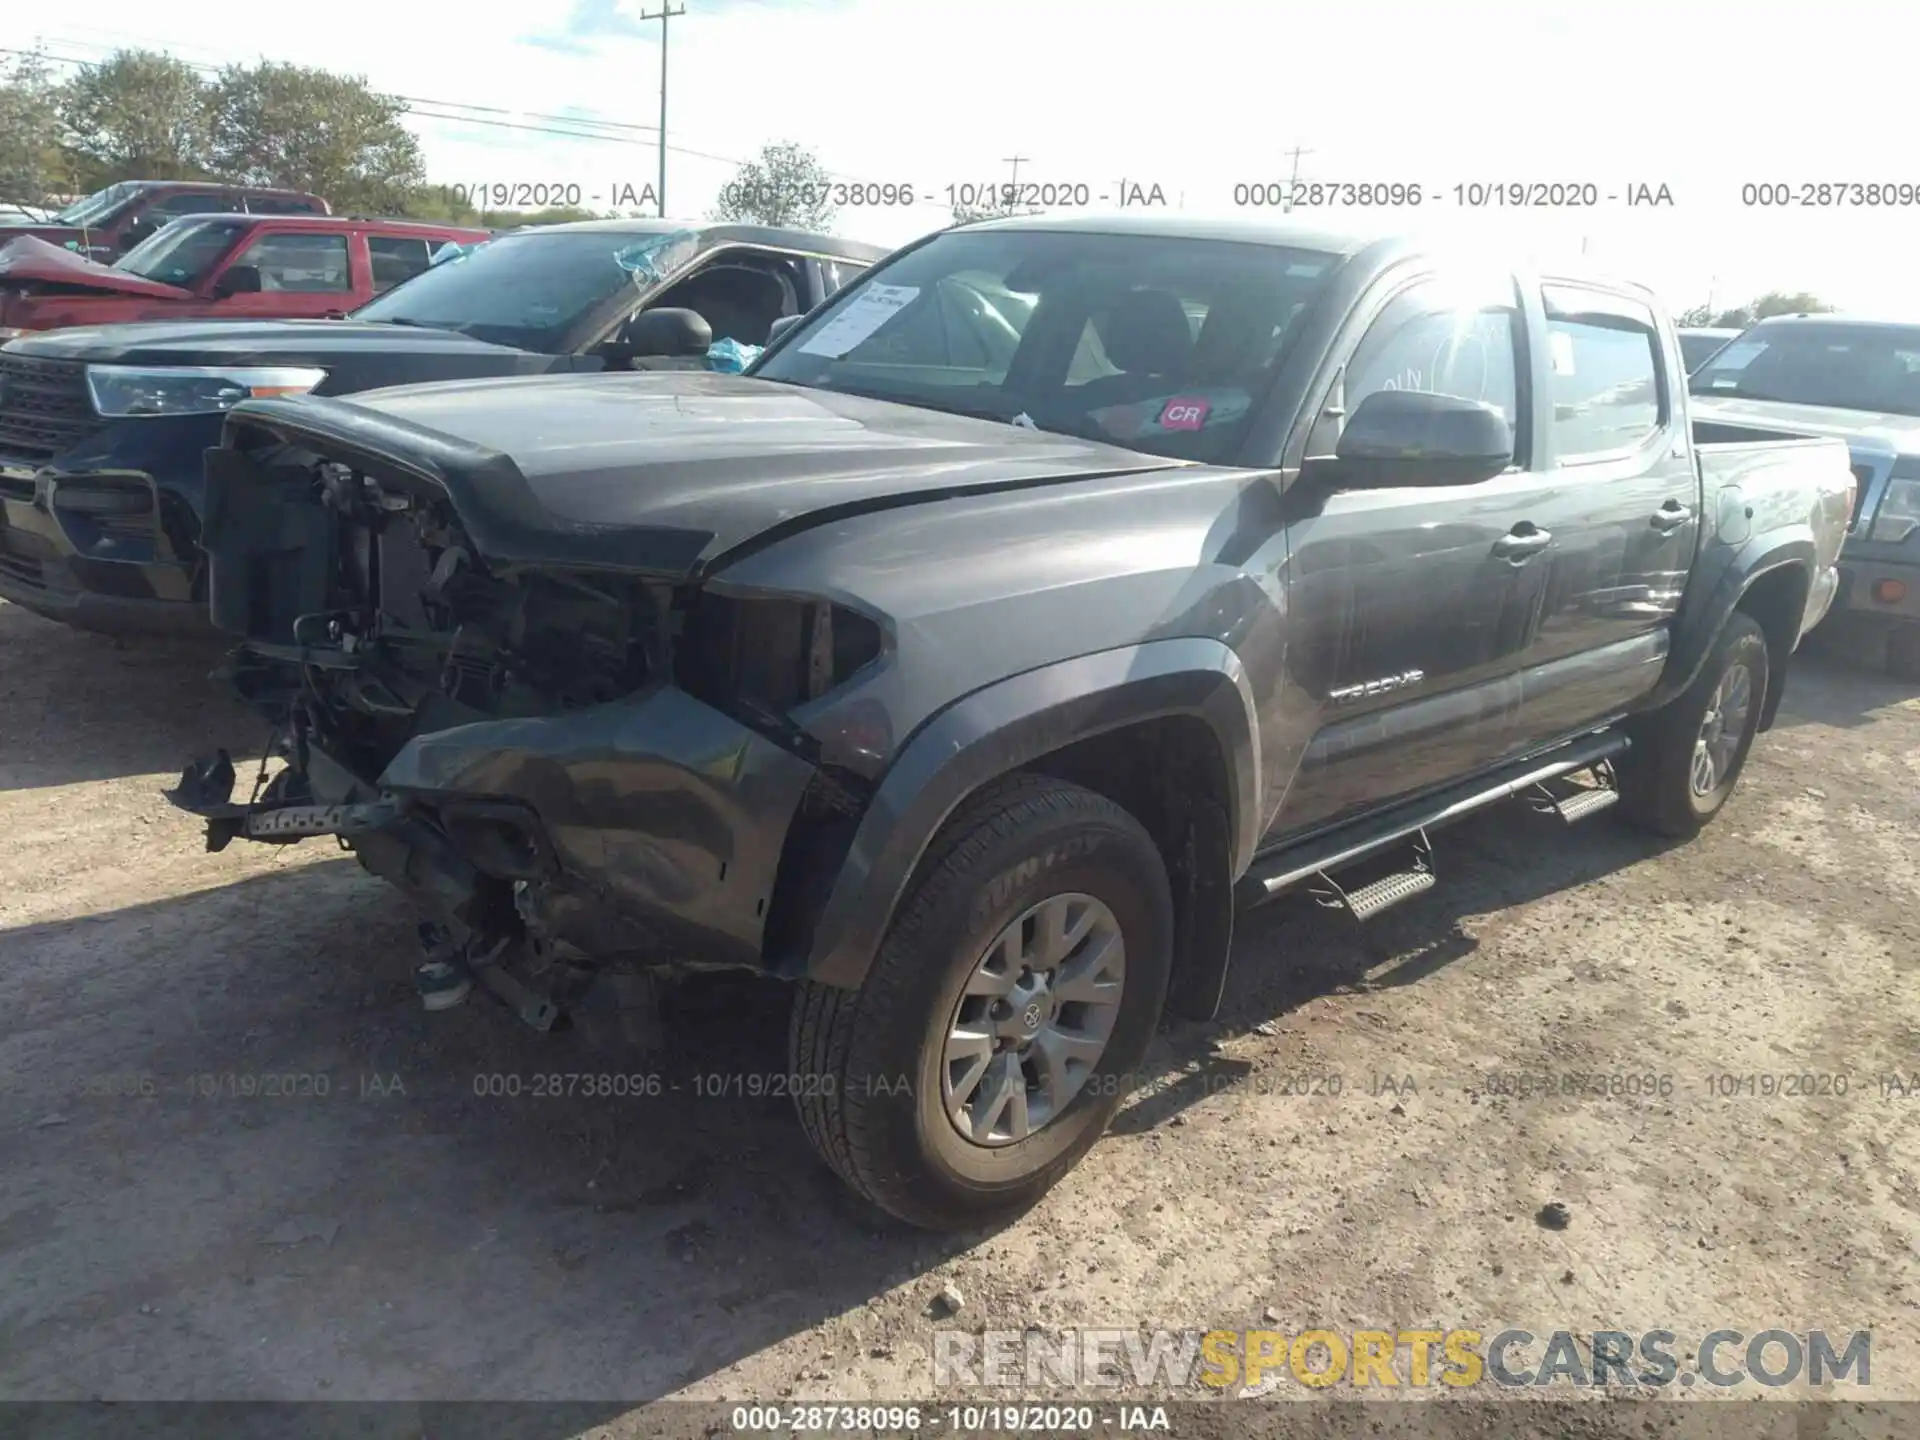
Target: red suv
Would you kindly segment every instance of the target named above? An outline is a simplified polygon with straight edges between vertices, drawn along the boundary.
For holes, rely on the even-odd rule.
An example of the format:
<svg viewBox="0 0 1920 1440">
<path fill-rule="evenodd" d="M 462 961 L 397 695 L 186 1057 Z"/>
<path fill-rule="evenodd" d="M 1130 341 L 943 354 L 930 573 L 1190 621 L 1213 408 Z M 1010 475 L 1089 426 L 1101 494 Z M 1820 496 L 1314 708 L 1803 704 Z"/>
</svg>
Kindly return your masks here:
<svg viewBox="0 0 1920 1440">
<path fill-rule="evenodd" d="M 324 318 L 343 315 L 428 267 L 433 252 L 450 242 L 463 244 L 486 238 L 490 232 L 476 228 L 354 217 L 208 215 L 177 218 L 109 267 L 33 237 L 0 246 L 0 343 L 23 333 L 67 327 L 200 317 L 243 318 Z"/>
<path fill-rule="evenodd" d="M 331 213 L 329 204 L 319 196 L 297 191 L 206 182 L 148 180 L 119 182 L 73 203 L 44 221 L 13 221 L 0 223 L 0 243 L 29 235 L 108 263 L 181 216 L 220 213 L 275 215 L 325 215 Z"/>
</svg>

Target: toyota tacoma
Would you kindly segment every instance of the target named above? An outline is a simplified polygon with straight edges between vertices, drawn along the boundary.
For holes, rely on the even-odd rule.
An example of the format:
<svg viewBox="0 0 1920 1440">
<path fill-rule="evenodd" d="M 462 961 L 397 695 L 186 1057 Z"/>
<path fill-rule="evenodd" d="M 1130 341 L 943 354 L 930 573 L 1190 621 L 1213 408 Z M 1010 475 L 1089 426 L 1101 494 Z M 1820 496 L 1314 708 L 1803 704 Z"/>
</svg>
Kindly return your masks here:
<svg viewBox="0 0 1920 1440">
<path fill-rule="evenodd" d="M 1720 811 L 1778 704 L 1790 655 L 1829 603 L 1855 481 L 1839 441 L 1699 445 L 1691 433 L 1678 337 L 1649 293 L 1591 277 L 1459 269 L 1405 241 L 1194 220 L 1016 219 L 954 228 L 906 248 L 780 334 L 747 374 L 563 375 L 241 403 L 207 462 L 211 617 L 240 638 L 232 679 L 278 729 L 262 782 L 236 794 L 232 756 L 197 757 L 170 796 L 206 820 L 208 845 L 330 836 L 422 907 L 421 993 L 435 1007 L 488 991 L 547 1028 L 606 988 L 627 999 L 694 967 L 738 968 L 794 983 L 790 1055 L 802 1124 L 825 1161 L 860 1195 L 922 1227 L 970 1227 L 1031 1205 L 1096 1141 L 1130 1088 L 1163 1012 L 1210 1019 L 1221 1003 L 1236 909 L 1299 889 L 1361 920 L 1436 884 L 1435 833 L 1453 819 L 1513 796 L 1568 824 L 1611 807 L 1665 836 L 1688 836 Z"/>
</svg>

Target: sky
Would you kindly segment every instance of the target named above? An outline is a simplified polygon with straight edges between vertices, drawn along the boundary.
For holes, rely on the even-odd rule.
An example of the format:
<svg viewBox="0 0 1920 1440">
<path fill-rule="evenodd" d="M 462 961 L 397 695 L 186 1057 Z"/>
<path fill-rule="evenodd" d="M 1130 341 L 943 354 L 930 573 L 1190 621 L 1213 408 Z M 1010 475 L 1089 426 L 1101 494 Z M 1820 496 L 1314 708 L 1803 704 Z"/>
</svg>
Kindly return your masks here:
<svg viewBox="0 0 1920 1440">
<path fill-rule="evenodd" d="M 1904 48 L 1903 6 L 1840 0 L 1804 7 L 1665 1 L 1480 0 L 1444 6 L 1412 0 L 1179 0 L 677 0 L 685 9 L 668 23 L 667 208 L 673 216 L 704 217 L 739 163 L 773 140 L 805 144 L 839 180 L 914 189 L 917 203 L 842 208 L 838 233 L 893 246 L 947 223 L 947 188 L 1020 179 L 1082 192 L 1091 211 L 1136 195 L 1202 216 L 1249 213 L 1237 188 L 1290 182 L 1421 187 L 1422 204 L 1325 210 L 1309 216 L 1349 229 L 1440 231 L 1521 264 L 1570 254 L 1655 288 L 1676 312 L 1702 302 L 1728 308 L 1769 290 L 1808 291 L 1846 310 L 1920 321 L 1920 162 L 1911 153 L 1911 109 L 1886 53 Z M 227 9 L 91 0 L 68 20 L 39 5 L 5 7 L 0 44 L 76 61 L 100 60 L 122 45 L 162 49 L 199 65 L 284 59 L 362 75 L 376 88 L 409 98 L 431 177 L 441 183 L 573 186 L 592 209 L 658 183 L 661 53 L 657 0 L 548 0 L 536 7 L 331 0 L 325 5 Z M 1906 187 L 1906 205 L 1755 203 L 1821 184 Z M 1584 208 L 1519 208 L 1474 202 L 1487 189 L 1536 183 L 1595 198 Z M 1627 204 L 1665 189 L 1671 204 Z"/>
</svg>

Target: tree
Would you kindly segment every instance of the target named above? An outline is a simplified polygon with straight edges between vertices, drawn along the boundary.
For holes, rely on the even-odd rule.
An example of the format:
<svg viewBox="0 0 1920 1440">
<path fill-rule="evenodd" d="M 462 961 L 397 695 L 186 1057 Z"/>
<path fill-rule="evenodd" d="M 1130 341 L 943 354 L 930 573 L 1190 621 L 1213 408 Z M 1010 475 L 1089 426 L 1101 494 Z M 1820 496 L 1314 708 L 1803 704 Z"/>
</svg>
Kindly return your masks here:
<svg viewBox="0 0 1920 1440">
<path fill-rule="evenodd" d="M 1709 322 L 1714 328 L 1745 329 L 1759 320 L 1779 315 L 1831 313 L 1833 308 L 1810 293 L 1772 291 L 1742 306 L 1722 311 Z"/>
<path fill-rule="evenodd" d="M 787 227 L 818 232 L 828 232 L 838 208 L 832 201 L 833 180 L 812 151 L 793 141 L 766 144 L 756 158 L 741 165 L 732 180 L 724 186 L 711 217 L 719 221 Z"/>
<path fill-rule="evenodd" d="M 1683 329 L 1710 328 L 1713 324 L 1713 312 L 1708 304 L 1700 304 L 1680 313 L 1675 319 L 1676 326 Z"/>
<path fill-rule="evenodd" d="M 212 161 L 221 177 L 237 183 L 288 187 L 322 194 L 342 213 L 401 210 L 424 183 L 425 169 L 417 139 L 402 122 L 406 104 L 370 89 L 365 79 L 297 65 L 263 62 L 252 67 L 229 66 L 214 85 Z"/>
<path fill-rule="evenodd" d="M 0 200 L 37 207 L 64 190 L 62 156 L 59 144 L 62 130 L 56 91 L 44 59 L 36 54 L 17 58 L 0 81 Z"/>
<path fill-rule="evenodd" d="M 85 66 L 59 90 L 59 112 L 74 147 L 115 179 L 193 179 L 206 177 L 212 118 L 210 89 L 191 65 L 166 54 L 144 50 L 122 50 L 101 64 Z"/>
</svg>

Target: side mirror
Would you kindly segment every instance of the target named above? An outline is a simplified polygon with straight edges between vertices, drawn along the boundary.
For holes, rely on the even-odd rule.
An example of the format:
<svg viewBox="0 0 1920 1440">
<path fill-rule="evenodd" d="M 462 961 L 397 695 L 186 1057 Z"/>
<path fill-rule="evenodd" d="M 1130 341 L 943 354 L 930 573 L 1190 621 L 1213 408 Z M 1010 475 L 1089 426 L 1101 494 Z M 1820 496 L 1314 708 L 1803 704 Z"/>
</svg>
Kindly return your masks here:
<svg viewBox="0 0 1920 1440">
<path fill-rule="evenodd" d="M 711 326 L 699 313 L 689 309 L 666 307 L 643 311 L 628 320 L 620 329 L 614 343 L 615 348 L 623 357 L 690 357 L 704 355 L 713 342 Z"/>
<path fill-rule="evenodd" d="M 1340 489 L 1371 489 L 1474 484 L 1501 474 L 1512 464 L 1515 444 L 1511 426 L 1502 413 L 1482 402 L 1425 391 L 1379 391 L 1366 397 L 1348 418 L 1331 459 L 1312 462 Z"/>
<path fill-rule="evenodd" d="M 767 341 L 768 348 L 778 343 L 783 336 L 800 324 L 805 317 L 801 315 L 789 315 L 778 318 L 771 323 Z"/>
<path fill-rule="evenodd" d="M 215 295 L 224 297 L 245 293 L 260 293 L 263 287 L 261 275 L 258 267 L 243 265 L 233 265 L 224 272 L 215 286 Z"/>
</svg>

